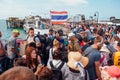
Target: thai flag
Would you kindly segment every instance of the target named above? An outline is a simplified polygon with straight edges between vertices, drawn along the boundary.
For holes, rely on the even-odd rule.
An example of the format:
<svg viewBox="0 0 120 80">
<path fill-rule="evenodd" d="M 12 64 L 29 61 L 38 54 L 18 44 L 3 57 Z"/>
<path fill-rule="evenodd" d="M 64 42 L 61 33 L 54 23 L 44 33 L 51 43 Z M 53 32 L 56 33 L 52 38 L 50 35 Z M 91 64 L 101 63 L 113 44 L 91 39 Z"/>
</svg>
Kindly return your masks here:
<svg viewBox="0 0 120 80">
<path fill-rule="evenodd" d="M 50 11 L 51 17 L 51 24 L 63 24 L 67 22 L 68 15 L 67 11 L 60 11 L 62 12 L 54 11 Z"/>
</svg>

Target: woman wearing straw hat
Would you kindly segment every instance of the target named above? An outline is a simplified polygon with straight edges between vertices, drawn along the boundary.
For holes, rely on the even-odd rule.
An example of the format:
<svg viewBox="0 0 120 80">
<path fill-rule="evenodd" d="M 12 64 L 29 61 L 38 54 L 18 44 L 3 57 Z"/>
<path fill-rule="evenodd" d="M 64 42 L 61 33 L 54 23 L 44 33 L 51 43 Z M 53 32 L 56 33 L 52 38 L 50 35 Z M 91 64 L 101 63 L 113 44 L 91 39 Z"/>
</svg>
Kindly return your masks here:
<svg viewBox="0 0 120 80">
<path fill-rule="evenodd" d="M 86 79 L 84 78 L 88 76 L 85 75 L 85 70 L 84 69 L 87 65 L 89 61 L 90 60 L 86 57 L 83 57 L 80 52 L 81 52 L 79 44 L 77 46 L 77 42 L 76 44 L 72 45 L 74 44 L 69 44 L 68 47 L 68 61 L 66 65 L 67 66 L 64 66 L 62 70 L 63 76 L 63 80 L 89 80 L 88 78 Z"/>
<path fill-rule="evenodd" d="M 86 65 L 87 65 L 89 61 L 87 57 L 83 57 L 80 52 L 74 51 L 72 51 L 68 53 L 68 61 L 65 67 L 64 68 L 63 70 L 62 68 L 63 72 L 62 70 L 63 76 L 63 80 L 87 80 L 85 79 L 86 75 L 85 77 L 85 72 L 84 67 L 86 67 Z"/>
</svg>

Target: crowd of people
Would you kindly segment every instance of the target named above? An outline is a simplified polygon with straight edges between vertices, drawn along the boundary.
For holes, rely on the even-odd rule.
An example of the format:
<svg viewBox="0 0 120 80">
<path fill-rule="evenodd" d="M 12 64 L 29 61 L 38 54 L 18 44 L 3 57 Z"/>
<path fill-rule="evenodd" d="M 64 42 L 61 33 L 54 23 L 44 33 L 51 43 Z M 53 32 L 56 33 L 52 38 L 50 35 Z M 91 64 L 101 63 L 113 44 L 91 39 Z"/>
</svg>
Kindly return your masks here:
<svg viewBox="0 0 120 80">
<path fill-rule="evenodd" d="M 120 26 L 112 26 L 105 24 L 98 24 L 100 25 L 90 24 L 92 25 L 80 24 L 82 25 L 78 25 L 70 26 L 71 32 L 67 34 L 64 34 L 63 30 L 61 29 L 55 32 L 53 28 L 49 29 L 49 34 L 47 34 L 41 35 L 39 31 L 38 34 L 33 34 L 35 33 L 33 28 L 29 28 L 28 34 L 24 40 L 18 41 L 17 38 L 20 34 L 18 30 L 17 29 L 13 29 L 11 37 L 8 39 L 6 44 L 3 44 L 2 39 L 2 33 L 0 30 L 0 80 L 114 80 L 120 80 Z M 25 47 L 20 45 L 25 44 Z"/>
</svg>

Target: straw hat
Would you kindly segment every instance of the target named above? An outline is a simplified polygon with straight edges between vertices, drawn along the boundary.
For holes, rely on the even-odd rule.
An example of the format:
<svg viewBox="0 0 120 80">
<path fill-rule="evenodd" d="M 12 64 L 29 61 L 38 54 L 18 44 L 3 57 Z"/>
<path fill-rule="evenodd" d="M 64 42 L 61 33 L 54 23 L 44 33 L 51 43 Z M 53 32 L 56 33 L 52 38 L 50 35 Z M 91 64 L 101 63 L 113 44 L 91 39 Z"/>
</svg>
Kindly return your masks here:
<svg viewBox="0 0 120 80">
<path fill-rule="evenodd" d="M 87 57 L 82 56 L 80 52 L 69 52 L 68 55 L 68 61 L 67 65 L 71 68 L 77 70 L 79 70 L 78 67 L 75 66 L 76 61 L 77 62 L 79 62 L 84 66 L 82 67 L 86 67 L 89 61 Z"/>
</svg>

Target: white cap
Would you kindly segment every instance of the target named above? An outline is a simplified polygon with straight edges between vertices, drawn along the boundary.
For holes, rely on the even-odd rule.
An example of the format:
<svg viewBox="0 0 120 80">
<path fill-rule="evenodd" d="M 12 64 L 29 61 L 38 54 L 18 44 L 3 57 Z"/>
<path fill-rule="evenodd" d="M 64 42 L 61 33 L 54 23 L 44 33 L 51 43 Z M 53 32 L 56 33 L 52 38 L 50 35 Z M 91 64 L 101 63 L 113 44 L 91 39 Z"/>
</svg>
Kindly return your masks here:
<svg viewBox="0 0 120 80">
<path fill-rule="evenodd" d="M 69 39 L 73 36 L 75 36 L 75 34 L 71 32 L 71 33 L 68 34 L 68 39 Z"/>
</svg>

